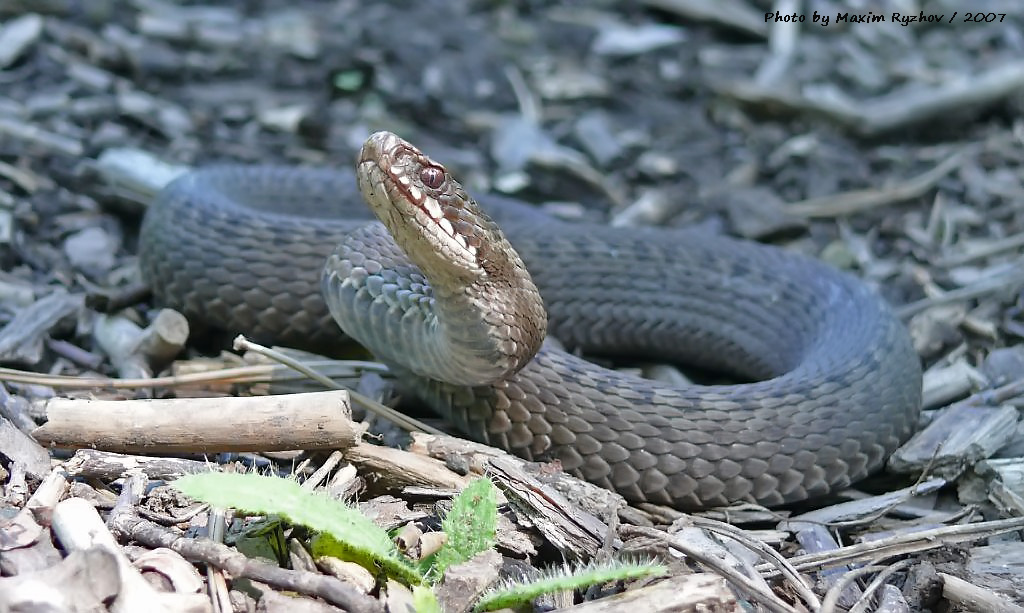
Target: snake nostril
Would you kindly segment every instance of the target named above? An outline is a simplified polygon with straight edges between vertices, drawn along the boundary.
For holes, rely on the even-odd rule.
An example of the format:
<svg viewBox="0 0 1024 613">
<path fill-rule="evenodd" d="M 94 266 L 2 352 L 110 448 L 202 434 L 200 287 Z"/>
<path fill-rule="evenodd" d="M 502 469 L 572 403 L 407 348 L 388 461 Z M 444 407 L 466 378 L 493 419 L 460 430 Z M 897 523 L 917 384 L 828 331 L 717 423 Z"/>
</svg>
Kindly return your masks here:
<svg viewBox="0 0 1024 613">
<path fill-rule="evenodd" d="M 426 166 L 421 169 L 419 174 L 421 182 L 427 187 L 431 189 L 436 189 L 440 188 L 444 181 L 444 171 L 436 166 Z"/>
</svg>

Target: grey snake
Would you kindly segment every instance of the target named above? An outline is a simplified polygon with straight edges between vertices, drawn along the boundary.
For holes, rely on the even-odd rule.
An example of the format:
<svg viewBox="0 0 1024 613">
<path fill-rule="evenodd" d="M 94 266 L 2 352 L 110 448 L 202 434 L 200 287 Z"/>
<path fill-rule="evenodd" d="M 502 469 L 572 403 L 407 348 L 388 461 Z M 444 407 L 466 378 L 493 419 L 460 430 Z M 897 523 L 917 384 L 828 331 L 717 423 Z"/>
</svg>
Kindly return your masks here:
<svg viewBox="0 0 1024 613">
<path fill-rule="evenodd" d="M 325 348 L 352 337 L 390 366 L 416 393 L 468 435 L 533 460 L 560 460 L 563 469 L 629 498 L 692 510 L 747 500 L 775 506 L 833 492 L 875 471 L 916 426 L 921 402 L 921 369 L 907 332 L 882 299 L 857 279 L 812 259 L 767 246 L 694 231 L 577 224 L 547 219 L 523 205 L 483 201 L 501 222 L 501 231 L 444 168 L 392 133 L 376 133 L 362 148 L 357 173 L 362 194 L 382 222 L 371 221 L 355 196 L 353 175 L 340 170 L 234 166 L 197 169 L 163 189 L 144 219 L 140 239 L 140 265 L 159 302 L 219 328 L 293 346 Z M 599 367 L 574 355 L 578 354 L 676 362 L 729 373 L 750 384 L 675 386 Z M 545 329 L 574 353 L 542 345 Z"/>
</svg>

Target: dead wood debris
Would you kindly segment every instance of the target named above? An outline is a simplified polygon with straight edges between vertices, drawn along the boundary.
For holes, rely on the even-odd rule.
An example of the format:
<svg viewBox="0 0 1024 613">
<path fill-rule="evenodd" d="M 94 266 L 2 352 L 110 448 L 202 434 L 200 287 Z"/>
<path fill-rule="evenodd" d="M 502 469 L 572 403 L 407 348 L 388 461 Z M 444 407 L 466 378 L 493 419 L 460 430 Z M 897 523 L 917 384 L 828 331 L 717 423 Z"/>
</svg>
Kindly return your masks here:
<svg viewBox="0 0 1024 613">
<path fill-rule="evenodd" d="M 979 74 L 957 75 L 941 85 L 921 85 L 868 100 L 854 100 L 840 90 L 831 88 L 800 94 L 777 86 L 767 87 L 750 82 L 721 85 L 720 92 L 746 104 L 784 109 L 796 113 L 819 114 L 864 136 L 873 136 L 912 126 L 924 124 L 955 114 L 963 114 L 985 109 L 1019 91 L 1024 84 L 1024 62 L 1009 62 L 988 69 Z"/>
<path fill-rule="evenodd" d="M 301 394 L 238 398 L 195 398 L 140 400 L 129 401 L 52 398 L 45 402 L 46 423 L 32 433 L 34 438 L 44 444 L 70 448 L 90 447 L 112 451 L 170 453 L 216 451 L 272 451 L 294 449 L 347 448 L 361 438 L 365 427 L 351 421 L 347 390 Z"/>
<path fill-rule="evenodd" d="M 95 1 L 0 2 L 0 483 L 0 609 L 105 610 L 398 610 L 412 601 L 407 587 L 336 559 L 312 560 L 300 532 L 281 533 L 281 559 L 249 557 L 238 542 L 268 542 L 254 521 L 188 501 L 165 483 L 186 474 L 212 470 L 254 470 L 292 475 L 338 499 L 352 500 L 411 551 L 431 551 L 442 538 L 437 523 L 455 493 L 476 475 L 488 475 L 503 488 L 496 549 L 452 569 L 438 591 L 446 611 L 464 611 L 502 574 L 568 560 L 652 554 L 671 562 L 672 576 L 574 606 L 573 594 L 551 602 L 568 610 L 801 611 L 1022 610 L 1024 507 L 1024 255 L 1023 63 L 1024 9 L 1004 2 L 1005 19 L 972 25 L 800 24 L 764 20 L 764 13 L 800 11 L 799 1 L 644 0 L 645 14 L 602 3 L 583 11 L 561 7 L 483 9 L 464 0 L 408 6 L 306 3 L 244 11 L 232 4 Z M 223 160 L 337 165 L 371 129 L 402 130 L 457 167 L 476 193 L 494 189 L 540 202 L 553 215 L 623 224 L 691 225 L 779 243 L 854 270 L 898 305 L 927 366 L 920 432 L 893 456 L 886 475 L 808 508 L 773 510 L 744 505 L 692 515 L 653 505 L 629 506 L 620 496 L 565 475 L 558 466 L 529 464 L 495 449 L 440 434 L 414 434 L 407 451 L 369 443 L 366 433 L 400 443 L 407 435 L 373 418 L 351 419 L 347 403 L 385 404 L 395 396 L 381 364 L 289 352 L 305 367 L 357 392 L 338 392 L 256 354 L 202 357 L 185 339 L 218 349 L 229 346 L 144 301 L 134 251 L 138 216 L 158 189 L 193 165 Z M 830 0 L 814 5 L 821 13 L 857 12 L 853 2 Z M 392 27 L 396 20 L 437 24 L 424 35 Z M 650 377 L 684 378 L 664 365 L 643 366 Z M 903 3 L 881 2 L 881 12 L 904 10 Z M 921 2 L 921 10 L 943 12 L 939 2 Z"/>
</svg>

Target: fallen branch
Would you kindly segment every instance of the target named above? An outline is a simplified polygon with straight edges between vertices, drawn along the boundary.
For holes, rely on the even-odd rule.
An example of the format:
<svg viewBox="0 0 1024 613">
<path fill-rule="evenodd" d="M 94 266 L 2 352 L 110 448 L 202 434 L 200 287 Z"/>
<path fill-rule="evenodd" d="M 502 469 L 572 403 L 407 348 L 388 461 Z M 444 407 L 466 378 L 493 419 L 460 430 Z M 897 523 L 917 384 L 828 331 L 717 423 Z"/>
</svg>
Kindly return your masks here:
<svg viewBox="0 0 1024 613">
<path fill-rule="evenodd" d="M 86 447 L 121 452 L 199 452 L 334 449 L 350 447 L 358 441 L 365 430 L 364 426 L 351 421 L 348 391 L 329 391 L 300 394 L 259 397 L 195 398 L 119 401 L 52 398 L 45 405 L 48 422 L 33 432 L 33 436 L 43 444 L 73 448 Z"/>
<path fill-rule="evenodd" d="M 853 214 L 878 207 L 905 201 L 920 197 L 937 184 L 940 180 L 960 166 L 964 158 L 963 151 L 951 156 L 930 170 L 896 185 L 875 189 L 858 190 L 807 199 L 789 205 L 784 209 L 789 214 L 811 218 L 830 218 Z"/>
</svg>

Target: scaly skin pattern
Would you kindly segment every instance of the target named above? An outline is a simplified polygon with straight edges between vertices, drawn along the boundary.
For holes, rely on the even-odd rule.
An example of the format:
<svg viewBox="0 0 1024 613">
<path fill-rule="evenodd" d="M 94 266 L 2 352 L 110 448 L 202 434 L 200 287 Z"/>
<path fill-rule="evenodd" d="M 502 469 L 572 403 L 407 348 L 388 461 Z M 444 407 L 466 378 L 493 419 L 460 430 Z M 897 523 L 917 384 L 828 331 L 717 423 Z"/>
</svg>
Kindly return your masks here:
<svg viewBox="0 0 1024 613">
<path fill-rule="evenodd" d="M 145 219 L 139 246 L 143 271 L 160 301 L 210 325 L 288 344 L 320 348 L 345 338 L 328 313 L 333 312 L 348 333 L 380 357 L 426 401 L 468 435 L 533 460 L 559 460 L 565 470 L 623 494 L 627 498 L 695 510 L 745 500 L 775 506 L 833 492 L 877 470 L 916 426 L 921 401 L 921 370 L 907 333 L 883 300 L 856 279 L 816 261 L 767 246 L 689 231 L 606 227 L 542 220 L 522 209 L 503 210 L 501 229 L 529 273 L 516 270 L 491 277 L 467 241 L 442 239 L 459 268 L 453 273 L 428 257 L 423 268 L 354 202 L 354 180 L 344 172 L 266 167 L 198 170 L 167 187 Z M 605 369 L 545 345 L 531 358 L 517 354 L 534 349 L 535 308 L 524 301 L 527 325 L 507 319 L 518 303 L 503 290 L 486 287 L 524 277 L 536 285 L 547 311 L 547 332 L 575 352 L 647 361 L 668 360 L 727 372 L 754 383 L 678 387 Z M 408 197 L 408 187 L 387 186 L 389 172 L 456 210 L 468 196 L 443 167 L 391 134 L 364 155 L 358 173 L 373 172 L 377 196 Z M 489 361 L 505 360 L 519 370 L 482 384 Z M 482 287 L 453 291 L 451 278 L 432 279 L 439 267 Z M 469 341 L 471 349 L 432 336 L 448 331 Z M 473 385 L 457 385 L 451 380 L 464 370 L 473 372 Z M 401 163 L 389 158 L 396 142 L 405 146 Z M 489 239 L 493 224 L 485 217 L 476 222 Z M 441 192 L 414 182 L 423 178 L 441 184 Z M 429 233 L 430 212 L 417 223 Z"/>
</svg>

